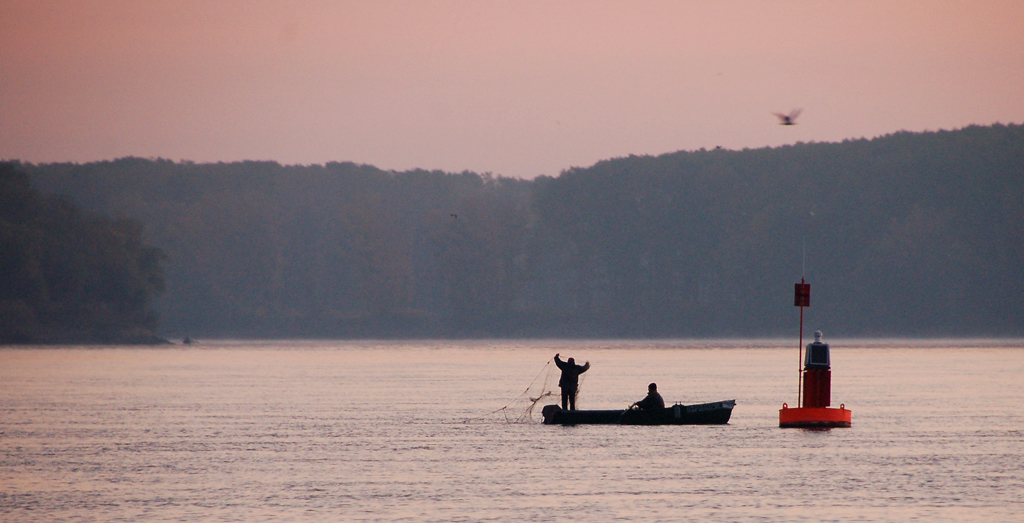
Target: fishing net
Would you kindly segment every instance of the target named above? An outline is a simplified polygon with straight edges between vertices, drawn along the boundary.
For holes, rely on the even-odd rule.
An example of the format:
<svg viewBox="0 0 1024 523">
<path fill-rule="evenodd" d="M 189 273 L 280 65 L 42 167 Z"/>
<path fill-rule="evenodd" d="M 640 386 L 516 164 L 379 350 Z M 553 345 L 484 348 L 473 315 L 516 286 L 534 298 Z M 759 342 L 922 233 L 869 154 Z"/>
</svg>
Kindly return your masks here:
<svg viewBox="0 0 1024 523">
<path fill-rule="evenodd" d="M 506 423 L 530 423 L 540 421 L 534 417 L 534 411 L 538 404 L 546 404 L 552 397 L 557 404 L 560 393 L 555 390 L 559 374 L 556 367 L 552 364 L 554 360 L 548 360 L 545 365 L 521 394 L 514 399 L 508 404 L 496 410 L 492 414 L 501 413 Z"/>
<path fill-rule="evenodd" d="M 540 411 L 537 407 L 553 403 L 560 404 L 561 394 L 557 385 L 561 374 L 552 359 L 547 361 L 545 365 L 523 392 L 508 404 L 492 412 L 491 414 L 501 414 L 507 423 L 527 423 L 542 422 Z M 577 402 L 582 385 L 585 375 L 581 375 L 580 383 L 577 389 Z"/>
</svg>

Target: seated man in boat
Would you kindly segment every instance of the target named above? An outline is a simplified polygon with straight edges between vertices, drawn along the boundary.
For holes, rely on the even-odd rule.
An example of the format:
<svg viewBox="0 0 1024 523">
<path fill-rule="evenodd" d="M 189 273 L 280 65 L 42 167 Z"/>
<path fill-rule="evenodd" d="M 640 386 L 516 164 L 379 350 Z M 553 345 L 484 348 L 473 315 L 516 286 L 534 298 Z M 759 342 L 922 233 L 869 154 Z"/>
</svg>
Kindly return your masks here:
<svg viewBox="0 0 1024 523">
<path fill-rule="evenodd" d="M 645 398 L 633 404 L 630 408 L 637 408 L 641 410 L 660 409 L 666 408 L 663 398 L 658 392 L 656 383 L 650 383 L 648 387 L 648 393 Z"/>
<path fill-rule="evenodd" d="M 555 354 L 554 360 L 558 368 L 562 370 L 559 385 L 561 392 L 561 401 L 563 410 L 576 410 L 575 403 L 577 393 L 579 385 L 578 376 L 589 369 L 590 365 L 588 361 L 582 366 L 576 365 L 574 358 L 571 357 L 565 362 L 559 359 L 559 354 Z"/>
</svg>

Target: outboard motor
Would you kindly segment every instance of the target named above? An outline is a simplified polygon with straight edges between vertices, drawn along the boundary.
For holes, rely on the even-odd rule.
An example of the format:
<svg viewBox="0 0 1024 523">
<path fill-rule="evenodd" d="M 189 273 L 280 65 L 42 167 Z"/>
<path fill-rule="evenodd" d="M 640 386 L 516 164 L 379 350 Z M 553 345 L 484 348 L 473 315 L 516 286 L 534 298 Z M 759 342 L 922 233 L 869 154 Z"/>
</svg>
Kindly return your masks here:
<svg viewBox="0 0 1024 523">
<path fill-rule="evenodd" d="M 822 335 L 821 331 L 815 331 L 815 342 L 806 345 L 806 354 L 804 362 L 803 379 L 803 408 L 821 408 L 830 406 L 831 398 L 831 378 L 829 345 L 821 341 Z"/>
<path fill-rule="evenodd" d="M 542 408 L 543 424 L 555 424 L 555 415 L 562 410 L 559 406 L 555 405 L 547 405 Z"/>
</svg>

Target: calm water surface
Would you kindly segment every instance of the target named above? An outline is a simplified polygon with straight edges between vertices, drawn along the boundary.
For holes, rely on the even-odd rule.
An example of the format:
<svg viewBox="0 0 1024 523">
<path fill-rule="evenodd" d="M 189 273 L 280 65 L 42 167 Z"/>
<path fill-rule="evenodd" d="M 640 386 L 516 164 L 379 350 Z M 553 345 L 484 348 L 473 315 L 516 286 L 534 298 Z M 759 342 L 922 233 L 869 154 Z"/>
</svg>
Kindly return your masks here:
<svg viewBox="0 0 1024 523">
<path fill-rule="evenodd" d="M 681 521 L 1024 521 L 1024 345 L 1020 341 L 932 342 L 832 340 L 833 403 L 853 410 L 853 428 L 822 431 L 777 428 L 780 404 L 796 404 L 798 359 L 795 343 L 767 341 L 288 342 L 284 343 L 221 342 L 166 349 L 110 348 L 0 349 L 0 521 Z M 558 381 L 550 360 L 556 352 L 593 364 L 581 385 L 580 408 L 622 408 L 645 395 L 647 382 L 655 381 L 668 403 L 737 399 L 730 425 L 649 427 L 539 425 L 539 407 L 557 398 L 542 399 L 531 418 L 527 400 Z"/>
</svg>

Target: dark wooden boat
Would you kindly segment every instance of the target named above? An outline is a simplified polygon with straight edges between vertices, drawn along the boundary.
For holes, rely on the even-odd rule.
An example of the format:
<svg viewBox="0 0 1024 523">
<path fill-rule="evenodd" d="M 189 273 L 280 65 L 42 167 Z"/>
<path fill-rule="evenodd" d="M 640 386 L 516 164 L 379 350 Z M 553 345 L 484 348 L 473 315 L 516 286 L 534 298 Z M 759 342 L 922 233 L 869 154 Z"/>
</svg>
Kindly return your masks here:
<svg viewBox="0 0 1024 523">
<path fill-rule="evenodd" d="M 645 410 L 632 409 L 616 410 L 564 410 L 557 405 L 547 405 L 543 409 L 544 424 L 559 424 L 563 425 L 592 424 L 649 425 L 703 425 L 728 423 L 736 400 L 724 400 L 715 402 L 690 405 L 678 404 L 661 409 Z"/>
</svg>

